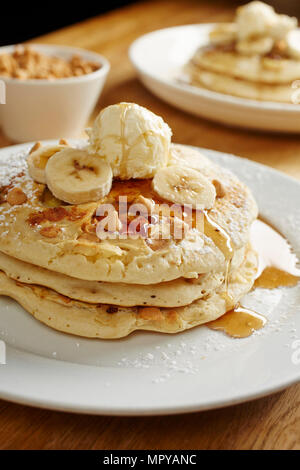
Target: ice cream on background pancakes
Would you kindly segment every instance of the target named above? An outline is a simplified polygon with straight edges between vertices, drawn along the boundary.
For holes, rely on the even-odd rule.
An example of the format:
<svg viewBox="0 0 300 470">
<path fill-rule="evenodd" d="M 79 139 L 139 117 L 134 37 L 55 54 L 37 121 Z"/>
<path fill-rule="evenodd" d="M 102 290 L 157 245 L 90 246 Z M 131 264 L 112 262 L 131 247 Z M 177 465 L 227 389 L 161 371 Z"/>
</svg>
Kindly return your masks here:
<svg viewBox="0 0 300 470">
<path fill-rule="evenodd" d="M 186 66 L 185 70 L 192 84 L 218 92 L 257 100 L 291 102 L 292 83 L 300 77 L 300 32 L 297 28 L 298 22 L 296 18 L 276 13 L 273 7 L 259 1 L 254 1 L 237 8 L 233 23 L 220 23 L 212 28 L 206 45 L 200 47 Z"/>
</svg>

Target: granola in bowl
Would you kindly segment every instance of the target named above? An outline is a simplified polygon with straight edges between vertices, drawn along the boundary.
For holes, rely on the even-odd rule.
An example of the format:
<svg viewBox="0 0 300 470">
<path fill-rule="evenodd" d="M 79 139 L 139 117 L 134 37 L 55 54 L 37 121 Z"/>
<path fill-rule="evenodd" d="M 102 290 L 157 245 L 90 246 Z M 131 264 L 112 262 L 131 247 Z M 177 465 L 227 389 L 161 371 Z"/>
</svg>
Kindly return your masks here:
<svg viewBox="0 0 300 470">
<path fill-rule="evenodd" d="M 35 79 L 43 79 L 54 80 L 64 78 L 77 77 L 94 72 L 101 67 L 98 63 L 92 61 L 84 60 L 80 54 L 74 54 L 70 59 L 66 59 L 53 55 L 48 55 L 27 45 L 19 45 L 11 52 L 0 54 L 0 77 L 13 78 L 22 80 Z"/>
</svg>

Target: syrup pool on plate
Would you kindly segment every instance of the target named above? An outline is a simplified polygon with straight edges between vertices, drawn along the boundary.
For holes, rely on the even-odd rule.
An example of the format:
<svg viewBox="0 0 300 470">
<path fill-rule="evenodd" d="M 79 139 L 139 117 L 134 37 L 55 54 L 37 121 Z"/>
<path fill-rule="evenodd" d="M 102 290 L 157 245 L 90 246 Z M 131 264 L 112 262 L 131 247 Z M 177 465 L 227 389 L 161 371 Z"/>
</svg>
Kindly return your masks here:
<svg viewBox="0 0 300 470">
<path fill-rule="evenodd" d="M 251 243 L 253 247 L 257 252 L 259 256 L 259 265 L 255 283 L 255 287 L 270 288 L 268 289 L 287 286 L 295 286 L 300 278 L 300 270 L 297 266 L 298 260 L 296 256 L 292 251 L 289 242 L 280 234 L 269 225 L 261 220 L 254 221 L 251 231 Z"/>
<path fill-rule="evenodd" d="M 235 338 L 244 338 L 249 336 L 253 334 L 253 332 L 259 330 L 266 324 L 267 320 L 265 317 L 251 310 L 241 307 L 236 307 L 236 308 L 228 312 L 221 317 L 214 321 L 208 323 L 207 326 L 211 329 L 219 331 L 224 331 L 228 335 Z"/>
<path fill-rule="evenodd" d="M 252 224 L 250 239 L 252 246 L 257 253 L 259 262 L 254 288 L 261 288 L 274 289 L 280 287 L 291 287 L 296 285 L 300 279 L 300 271 L 297 267 L 298 260 L 296 256 L 292 251 L 290 246 L 287 240 L 269 225 L 261 220 L 257 220 Z M 221 331 L 234 338 L 242 338 L 247 337 L 264 326 L 267 320 L 263 315 L 238 305 L 237 307 L 228 312 L 218 319 L 207 324 L 210 329 Z"/>
</svg>

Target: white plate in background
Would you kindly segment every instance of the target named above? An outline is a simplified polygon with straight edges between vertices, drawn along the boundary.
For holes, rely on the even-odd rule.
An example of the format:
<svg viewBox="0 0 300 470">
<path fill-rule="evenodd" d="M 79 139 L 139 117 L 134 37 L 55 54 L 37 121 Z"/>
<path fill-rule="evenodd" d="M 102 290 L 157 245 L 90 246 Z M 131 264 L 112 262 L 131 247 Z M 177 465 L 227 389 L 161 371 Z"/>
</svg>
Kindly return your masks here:
<svg viewBox="0 0 300 470">
<path fill-rule="evenodd" d="M 254 129 L 263 130 L 296 133 L 300 132 L 300 105 L 285 103 L 265 102 L 236 97 L 208 90 L 180 82 L 178 78 L 183 65 L 188 62 L 198 47 L 208 43 L 208 33 L 215 24 L 200 24 L 180 26 L 154 31 L 138 38 L 130 47 L 129 56 L 141 80 L 147 88 L 160 98 L 180 109 L 199 116 L 225 124 Z M 291 101 L 293 91 L 291 87 Z"/>
<path fill-rule="evenodd" d="M 180 413 L 215 408 L 242 402 L 272 393 L 299 381 L 300 377 L 300 285 L 293 288 L 284 288 L 271 291 L 258 289 L 246 296 L 243 305 L 253 308 L 268 318 L 267 326 L 246 339 L 233 339 L 204 326 L 174 335 L 145 332 L 137 332 L 121 340 L 91 340 L 59 333 L 38 322 L 14 301 L 5 297 L 0 297 L 0 339 L 7 344 L 7 364 L 0 366 L 0 398 L 20 403 L 52 409 L 94 414 L 119 415 L 146 415 Z M 295 252 L 300 256 L 300 183 L 272 169 L 247 160 L 213 151 L 200 150 L 218 163 L 232 170 L 250 186 L 259 204 L 261 215 L 265 218 L 290 240 Z M 15 152 L 29 151 L 30 144 L 0 149 L 0 172 L 2 162 Z"/>
</svg>

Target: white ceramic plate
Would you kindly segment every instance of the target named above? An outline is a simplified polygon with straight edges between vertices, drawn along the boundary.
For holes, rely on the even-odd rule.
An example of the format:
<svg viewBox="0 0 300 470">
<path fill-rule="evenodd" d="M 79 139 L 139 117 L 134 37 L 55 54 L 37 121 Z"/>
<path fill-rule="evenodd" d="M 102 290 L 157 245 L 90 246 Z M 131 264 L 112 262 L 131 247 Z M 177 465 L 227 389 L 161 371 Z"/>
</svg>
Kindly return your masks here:
<svg viewBox="0 0 300 470">
<path fill-rule="evenodd" d="M 147 415 L 189 412 L 225 406 L 263 396 L 284 388 L 298 381 L 300 376 L 300 287 L 273 290 L 257 290 L 246 297 L 243 305 L 251 307 L 268 317 L 268 324 L 264 329 L 245 339 L 232 339 L 219 332 L 200 327 L 174 336 L 143 332 L 136 333 L 125 339 L 111 341 L 83 339 L 58 333 L 39 323 L 12 300 L 0 297 L 0 338 L 7 344 L 7 365 L 0 365 L 0 398 L 31 405 L 54 409 L 97 414 L 132 415 Z M 300 183 L 274 170 L 246 160 L 212 151 L 202 150 L 213 160 L 231 169 L 251 187 L 258 201 L 261 214 L 288 237 L 296 253 L 300 256 Z M 26 151 L 30 145 L 21 145 L 0 150 L 0 163 L 14 152 Z"/>
<path fill-rule="evenodd" d="M 132 62 L 145 86 L 151 90 L 154 94 L 171 104 L 185 111 L 203 117 L 229 125 L 264 130 L 286 132 L 300 132 L 300 105 L 286 103 L 264 102 L 240 98 L 211 91 L 179 82 L 177 78 L 183 65 L 190 59 L 199 46 L 208 42 L 208 34 L 214 24 L 203 24 L 201 25 L 189 25 L 169 28 L 152 32 L 141 37 L 132 44 L 129 53 Z M 291 98 L 294 91 L 291 87 Z"/>
</svg>

